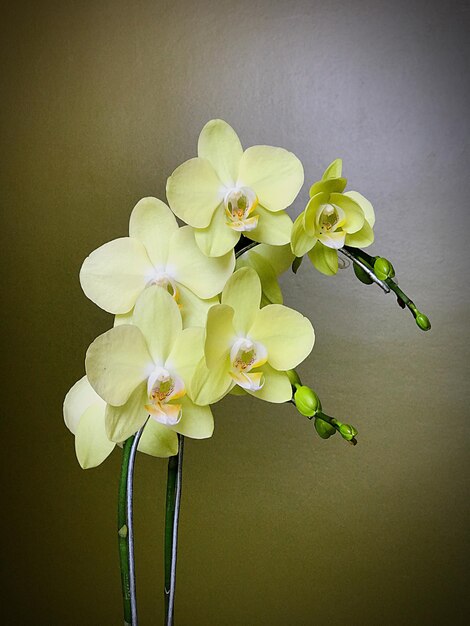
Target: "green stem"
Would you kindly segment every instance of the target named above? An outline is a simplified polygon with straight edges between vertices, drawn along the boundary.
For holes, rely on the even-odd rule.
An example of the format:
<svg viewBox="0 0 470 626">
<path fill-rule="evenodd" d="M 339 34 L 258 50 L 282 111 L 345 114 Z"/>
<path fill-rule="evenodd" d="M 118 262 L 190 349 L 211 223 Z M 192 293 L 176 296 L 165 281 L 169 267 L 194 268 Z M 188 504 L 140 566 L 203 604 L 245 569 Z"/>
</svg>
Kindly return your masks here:
<svg viewBox="0 0 470 626">
<path fill-rule="evenodd" d="M 173 456 L 169 458 L 168 465 L 167 481 L 166 502 L 165 531 L 164 556 L 165 565 L 164 569 L 165 575 L 165 585 L 164 589 L 165 603 L 165 623 L 168 618 L 169 599 L 171 579 L 172 542 L 174 512 L 175 508 L 176 482 L 178 463 L 178 456 Z"/>
<path fill-rule="evenodd" d="M 418 314 L 418 309 L 411 299 L 403 292 L 395 281 L 391 278 L 386 278 L 383 282 L 396 294 L 399 299 L 411 312 L 415 319 Z M 375 258 L 365 252 L 361 249 L 348 246 L 343 247 L 354 257 L 359 259 L 368 266 L 371 271 L 374 272 L 374 266 Z"/>
<path fill-rule="evenodd" d="M 321 411 L 319 411 L 315 416 L 315 418 L 320 419 L 325 422 L 329 424 L 339 432 L 340 432 L 341 423 L 333 417 L 329 416 Z M 352 445 L 356 445 L 357 444 L 357 440 L 353 436 L 348 442 Z"/>
<path fill-rule="evenodd" d="M 130 456 L 134 435 L 126 440 L 123 446 L 123 452 L 119 485 L 118 502 L 118 541 L 120 564 L 124 620 L 124 626 L 131 626 L 132 622 L 131 613 L 131 601 L 129 571 L 129 550 L 126 503 L 127 489 L 127 476 Z"/>
</svg>

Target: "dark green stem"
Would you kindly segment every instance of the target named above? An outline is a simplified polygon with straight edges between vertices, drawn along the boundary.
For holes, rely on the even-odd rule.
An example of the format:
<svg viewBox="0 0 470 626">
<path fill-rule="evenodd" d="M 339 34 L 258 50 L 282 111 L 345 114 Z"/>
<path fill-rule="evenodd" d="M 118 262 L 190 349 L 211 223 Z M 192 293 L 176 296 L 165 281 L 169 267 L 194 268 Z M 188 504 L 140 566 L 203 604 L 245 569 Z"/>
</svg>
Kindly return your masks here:
<svg viewBox="0 0 470 626">
<path fill-rule="evenodd" d="M 164 589 L 165 603 L 165 624 L 168 618 L 169 598 L 170 593 L 171 575 L 172 546 L 173 524 L 175 506 L 176 486 L 176 481 L 178 465 L 178 456 L 173 456 L 169 458 L 168 465 L 167 481 L 166 502 L 165 531 L 164 554 L 164 562 L 165 585 Z"/>
<path fill-rule="evenodd" d="M 413 301 L 403 292 L 395 281 L 391 278 L 388 278 L 383 281 L 396 295 L 398 299 L 398 302 L 402 308 L 407 307 L 411 312 L 415 320 L 419 314 L 419 311 Z M 370 271 L 374 272 L 375 257 L 373 257 L 361 249 L 348 246 L 343 246 L 351 255 L 360 260 L 369 267 Z"/>
<path fill-rule="evenodd" d="M 120 564 L 124 620 L 124 625 L 129 626 L 132 624 L 131 611 L 131 601 L 129 571 L 129 550 L 126 503 L 127 489 L 127 480 L 129 461 L 134 435 L 126 440 L 123 446 L 123 452 L 120 477 L 118 499 L 118 540 Z"/>
</svg>

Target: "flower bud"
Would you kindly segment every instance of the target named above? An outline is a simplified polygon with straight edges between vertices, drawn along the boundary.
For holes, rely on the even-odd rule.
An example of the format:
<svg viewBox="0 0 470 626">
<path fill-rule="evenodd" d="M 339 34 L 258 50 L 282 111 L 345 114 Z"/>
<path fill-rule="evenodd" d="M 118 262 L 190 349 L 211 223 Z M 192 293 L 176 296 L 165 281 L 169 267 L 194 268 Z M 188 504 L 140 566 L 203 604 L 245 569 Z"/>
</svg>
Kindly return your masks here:
<svg viewBox="0 0 470 626">
<path fill-rule="evenodd" d="M 348 424 L 339 424 L 339 431 L 341 435 L 345 440 L 350 441 L 358 434 L 358 431 L 352 426 Z"/>
<path fill-rule="evenodd" d="M 393 278 L 395 275 L 395 271 L 392 264 L 387 259 L 382 257 L 378 257 L 374 264 L 374 272 L 377 277 L 381 280 L 385 280 L 388 278 Z"/>
<path fill-rule="evenodd" d="M 355 263 L 353 265 L 354 272 L 357 278 L 363 283 L 368 285 L 373 283 L 373 281 L 370 277 L 364 270 L 364 269 Z"/>
<path fill-rule="evenodd" d="M 327 422 L 317 417 L 314 422 L 314 426 L 316 431 L 320 437 L 324 439 L 328 439 L 328 438 L 336 433 L 336 429 Z"/>
<path fill-rule="evenodd" d="M 431 324 L 427 316 L 420 312 L 418 312 L 415 319 L 418 326 L 424 331 L 430 330 L 431 326 Z"/>
<path fill-rule="evenodd" d="M 303 385 L 298 387 L 294 395 L 294 401 L 299 412 L 303 415 L 312 418 L 321 408 L 321 403 L 316 393 L 308 387 Z"/>
<path fill-rule="evenodd" d="M 301 381 L 297 373 L 294 369 L 290 370 L 287 370 L 287 374 L 290 382 L 293 387 L 301 386 Z"/>
</svg>

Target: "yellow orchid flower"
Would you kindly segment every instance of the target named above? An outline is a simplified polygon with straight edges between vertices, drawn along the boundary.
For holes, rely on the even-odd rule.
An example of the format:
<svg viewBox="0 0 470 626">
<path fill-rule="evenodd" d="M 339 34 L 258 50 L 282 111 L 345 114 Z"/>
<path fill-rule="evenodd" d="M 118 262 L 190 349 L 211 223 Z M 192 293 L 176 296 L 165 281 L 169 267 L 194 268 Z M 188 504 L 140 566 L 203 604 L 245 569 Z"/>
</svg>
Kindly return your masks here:
<svg viewBox="0 0 470 626">
<path fill-rule="evenodd" d="M 243 267 L 252 267 L 257 273 L 260 279 L 262 288 L 261 307 L 271 304 L 283 304 L 283 296 L 278 281 L 278 276 L 286 271 L 291 265 L 294 259 L 289 243 L 283 246 L 273 246 L 266 244 L 259 244 L 254 248 L 249 250 L 240 256 L 236 261 L 236 269 Z"/>
<path fill-rule="evenodd" d="M 267 146 L 253 146 L 244 151 L 237 135 L 231 126 L 222 120 L 216 119 L 207 123 L 202 130 L 198 142 L 198 157 L 190 159 L 178 167 L 167 180 L 167 197 L 171 208 L 178 217 L 195 228 L 196 243 L 206 255 L 216 257 L 224 255 L 236 245 L 242 233 L 254 241 L 282 246 L 290 241 L 292 222 L 284 210 L 293 202 L 303 184 L 304 176 L 302 164 L 294 154 L 282 148 Z"/>
<path fill-rule="evenodd" d="M 338 259 L 337 250 L 346 245 L 357 247 L 365 247 L 373 243 L 374 237 L 372 228 L 375 222 L 375 215 L 371 203 L 356 191 L 343 192 L 347 181 L 342 176 L 342 161 L 337 158 L 325 171 L 321 181 L 314 183 L 310 189 L 310 199 L 305 209 L 295 220 L 292 232 L 291 245 L 293 253 L 299 258 L 307 253 L 314 266 L 323 273 L 329 275 L 336 274 L 338 267 Z"/>
<path fill-rule="evenodd" d="M 81 467 L 86 470 L 100 465 L 112 452 L 116 444 L 107 438 L 105 424 L 106 402 L 94 391 L 85 375 L 71 387 L 65 398 L 63 408 L 64 422 L 75 437 L 75 449 L 77 458 Z M 158 457 L 168 457 L 177 454 L 178 444 L 176 433 L 153 420 L 149 420 L 143 432 L 138 445 L 138 450 L 147 454 Z"/>
<path fill-rule="evenodd" d="M 115 314 L 127 314 L 131 312 L 140 293 L 149 285 L 157 285 L 168 291 L 180 307 L 185 327 L 204 325 L 207 311 L 218 300 L 215 296 L 220 293 L 235 266 L 234 253 L 230 252 L 216 259 L 210 259 L 201 253 L 195 241 L 193 228 L 187 226 L 179 228 L 175 218 L 168 206 L 158 199 L 149 197 L 139 201 L 133 210 L 130 218 L 129 237 L 119 238 L 105 244 L 93 252 L 85 259 L 80 272 L 80 281 L 85 294 L 102 309 Z"/>
<path fill-rule="evenodd" d="M 213 418 L 209 406 L 196 406 L 190 397 L 189 390 L 193 372 L 203 353 L 204 328 L 188 328 L 183 330 L 181 317 L 177 304 L 167 291 L 156 286 L 151 286 L 140 295 L 135 306 L 131 324 L 120 324 L 98 337 L 90 346 L 87 352 L 85 364 L 89 382 L 100 397 L 107 402 L 106 415 L 106 433 L 109 439 L 120 443 L 139 430 L 148 417 L 180 433 L 193 438 L 206 438 L 211 436 L 213 431 Z"/>
<path fill-rule="evenodd" d="M 272 304 L 260 309 L 261 291 L 260 279 L 254 269 L 245 267 L 238 270 L 232 275 L 222 293 L 221 304 L 211 308 L 208 314 L 204 352 L 205 358 L 199 365 L 193 379 L 193 396 L 195 401 L 203 404 L 215 402 L 228 393 L 236 385 L 250 394 L 264 400 L 277 403 L 286 402 L 292 398 L 292 387 L 286 371 L 295 367 L 309 355 L 314 343 L 314 332 L 310 321 L 299 313 L 283 305 Z"/>
</svg>

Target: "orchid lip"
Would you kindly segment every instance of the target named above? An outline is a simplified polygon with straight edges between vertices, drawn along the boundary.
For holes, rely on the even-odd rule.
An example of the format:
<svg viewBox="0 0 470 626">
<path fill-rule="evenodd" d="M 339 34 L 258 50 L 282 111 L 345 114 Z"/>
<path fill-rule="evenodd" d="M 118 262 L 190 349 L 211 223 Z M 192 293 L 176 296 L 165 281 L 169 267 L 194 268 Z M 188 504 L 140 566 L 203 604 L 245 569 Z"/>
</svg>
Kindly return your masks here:
<svg viewBox="0 0 470 626">
<path fill-rule="evenodd" d="M 259 215 L 252 215 L 258 204 L 258 199 L 254 191 L 248 187 L 234 187 L 226 192 L 224 199 L 225 212 L 227 219 L 227 225 L 235 230 L 240 232 L 253 230 L 258 226 Z"/>
</svg>

